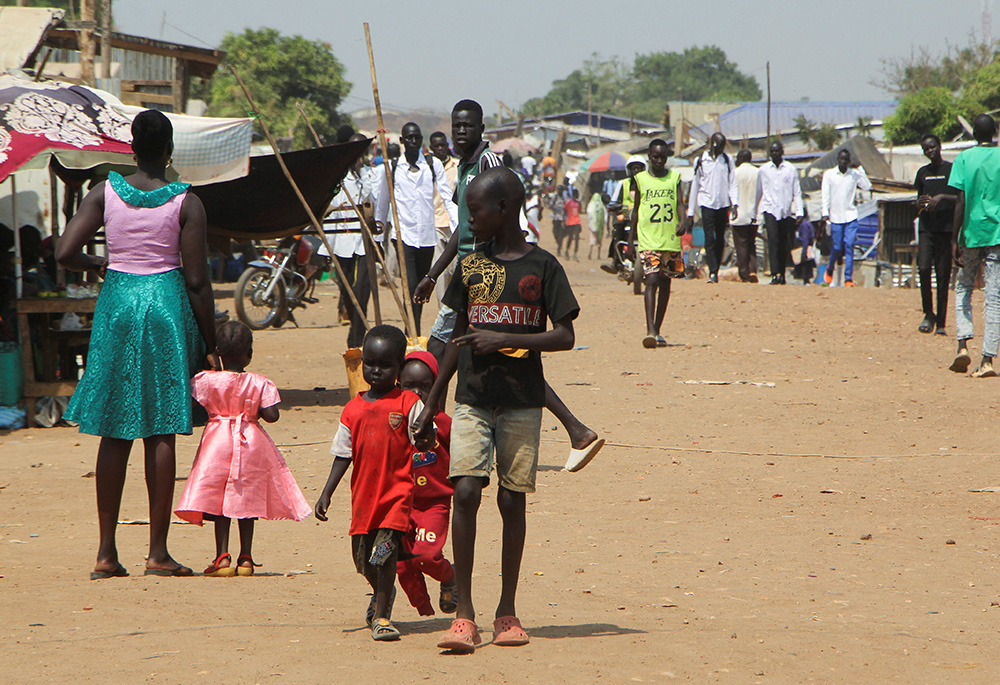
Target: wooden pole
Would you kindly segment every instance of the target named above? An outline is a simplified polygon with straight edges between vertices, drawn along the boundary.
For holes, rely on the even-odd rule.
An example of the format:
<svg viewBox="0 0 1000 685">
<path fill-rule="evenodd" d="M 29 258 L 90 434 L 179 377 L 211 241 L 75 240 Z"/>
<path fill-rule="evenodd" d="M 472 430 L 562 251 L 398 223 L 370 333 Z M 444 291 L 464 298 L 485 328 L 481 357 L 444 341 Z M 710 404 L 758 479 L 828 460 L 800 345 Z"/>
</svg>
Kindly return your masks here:
<svg viewBox="0 0 1000 685">
<path fill-rule="evenodd" d="M 11 225 L 14 231 L 15 251 L 14 262 L 15 268 L 16 290 L 16 298 L 19 299 L 23 296 L 23 272 L 22 249 L 20 229 L 18 214 L 18 208 L 16 184 L 16 175 L 10 174 L 11 188 L 12 212 L 13 218 Z"/>
<path fill-rule="evenodd" d="M 79 34 L 79 41 L 81 69 L 81 79 L 85 85 L 94 86 L 94 52 L 94 29 L 96 25 L 95 0 L 81 0 L 81 19 L 84 23 Z"/>
<path fill-rule="evenodd" d="M 276 142 L 263 119 L 259 110 L 249 90 L 233 66 L 229 63 L 228 67 L 236 79 L 256 116 L 282 170 L 306 212 L 314 228 L 321 238 L 329 253 L 333 256 L 334 252 L 321 225 L 285 164 Z M 352 289 L 349 285 L 341 269 L 338 261 L 333 257 L 331 263 L 338 278 L 348 294 L 351 301 L 357 310 L 367 331 L 371 327 L 367 320 L 364 309 L 360 305 Z"/>
<path fill-rule="evenodd" d="M 768 155 L 771 142 L 771 92 L 770 69 L 770 64 L 769 60 L 766 64 L 767 101 L 767 141 Z"/>
<path fill-rule="evenodd" d="M 101 0 L 101 37 L 100 41 L 101 51 L 101 79 L 111 79 L 111 31 L 112 21 L 111 6 L 112 0 Z"/>
<path fill-rule="evenodd" d="M 401 228 L 398 216 L 398 210 L 395 196 L 394 181 L 388 157 L 388 151 L 376 75 L 369 25 L 365 21 L 364 29 L 369 60 L 373 95 L 378 125 L 378 133 L 383 152 L 383 163 L 393 219 L 393 224 L 397 234 L 396 247 L 397 255 L 403 288 L 407 330 L 408 337 L 416 341 L 416 325 L 412 305 L 408 296 L 410 281 L 403 246 Z M 391 240 L 391 236 L 387 234 L 386 238 Z"/>
<path fill-rule="evenodd" d="M 363 213 L 354 200 L 347 186 L 341 186 L 349 203 L 358 217 L 366 247 L 366 262 L 370 277 L 376 325 L 381 325 L 382 321 L 381 316 L 375 260 L 376 257 L 381 258 L 375 245 L 375 240 L 371 229 L 368 225 Z M 383 267 L 386 272 L 387 283 L 399 309 L 401 318 L 405 321 L 405 311 L 395 286 L 388 274 L 383 261 Z M 321 141 L 304 110 L 300 101 L 296 107 L 310 131 L 317 146 L 321 146 Z"/>
</svg>

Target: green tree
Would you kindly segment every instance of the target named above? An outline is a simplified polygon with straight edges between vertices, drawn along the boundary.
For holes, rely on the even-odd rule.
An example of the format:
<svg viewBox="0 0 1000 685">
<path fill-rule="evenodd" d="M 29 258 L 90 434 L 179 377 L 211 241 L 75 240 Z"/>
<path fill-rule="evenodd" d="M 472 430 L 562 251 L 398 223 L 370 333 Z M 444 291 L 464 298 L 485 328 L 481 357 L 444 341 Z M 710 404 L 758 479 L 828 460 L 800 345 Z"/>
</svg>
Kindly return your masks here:
<svg viewBox="0 0 1000 685">
<path fill-rule="evenodd" d="M 553 81 L 551 90 L 545 96 L 531 99 L 524 103 L 522 110 L 527 116 L 537 116 L 560 112 L 578 110 L 586 111 L 589 105 L 594 112 L 621 112 L 632 99 L 631 68 L 619 58 L 602 59 L 598 53 L 593 53 L 591 57 L 585 61 L 582 68 L 575 70 L 564 79 Z"/>
<path fill-rule="evenodd" d="M 794 121 L 796 131 L 802 143 L 809 147 L 814 139 L 816 134 L 816 126 L 814 122 L 807 119 L 804 113 L 800 113 Z"/>
<path fill-rule="evenodd" d="M 227 33 L 219 48 L 227 52 L 226 62 L 234 67 L 250 90 L 268 127 L 275 136 L 283 136 L 294 130 L 295 148 L 312 147 L 312 136 L 302 122 L 295 104 L 302 102 L 307 115 L 323 141 L 332 142 L 337 127 L 351 121 L 337 109 L 352 86 L 344 77 L 345 69 L 333 54 L 330 44 L 320 41 L 309 41 L 300 36 L 287 37 L 270 27 L 257 30 L 247 29 L 242 33 Z M 215 73 L 208 89 L 208 111 L 212 116 L 247 116 L 250 107 L 231 72 L 223 67 Z"/>
<path fill-rule="evenodd" d="M 957 102 L 959 109 L 967 116 L 974 116 L 984 112 L 1000 109 L 1000 61 L 995 61 L 977 70 L 968 80 L 962 90 Z"/>
<path fill-rule="evenodd" d="M 819 150 L 830 150 L 840 141 L 840 134 L 834 123 L 823 123 L 817 129 L 814 135 L 814 139 Z"/>
<path fill-rule="evenodd" d="M 636 84 L 636 115 L 655 120 L 659 119 L 668 101 L 679 99 L 690 101 L 758 101 L 763 96 L 755 77 L 740 72 L 735 64 L 729 61 L 724 51 L 716 46 L 690 47 L 681 52 L 660 52 L 636 56 L 633 72 Z"/>
<path fill-rule="evenodd" d="M 912 52 L 908 57 L 883 58 L 880 76 L 870 82 L 896 96 L 903 96 L 921 91 L 928 88 L 941 87 L 953 92 L 958 92 L 974 77 L 977 72 L 1000 56 L 1000 41 L 985 43 L 977 40 L 974 34 L 970 34 L 968 46 L 960 47 L 948 44 L 943 54 L 936 55 L 923 48 Z"/>
<path fill-rule="evenodd" d="M 884 121 L 884 130 L 886 138 L 894 144 L 904 144 L 919 143 L 924 134 L 933 133 L 944 139 L 951 138 L 961 130 L 956 117 L 962 112 L 955 98 L 946 87 L 932 87 L 905 96 L 900 102 L 895 112 Z"/>
<path fill-rule="evenodd" d="M 761 91 L 754 77 L 741 73 L 720 48 L 713 46 L 687 48 L 684 52 L 661 52 L 637 56 L 631 68 L 619 58 L 603 59 L 596 53 L 579 68 L 565 78 L 553 82 L 547 95 L 529 100 L 522 107 L 526 115 L 537 116 L 570 110 L 587 110 L 589 86 L 593 111 L 655 121 L 661 119 L 668 101 L 680 98 L 686 100 L 755 101 L 761 99 Z"/>
</svg>

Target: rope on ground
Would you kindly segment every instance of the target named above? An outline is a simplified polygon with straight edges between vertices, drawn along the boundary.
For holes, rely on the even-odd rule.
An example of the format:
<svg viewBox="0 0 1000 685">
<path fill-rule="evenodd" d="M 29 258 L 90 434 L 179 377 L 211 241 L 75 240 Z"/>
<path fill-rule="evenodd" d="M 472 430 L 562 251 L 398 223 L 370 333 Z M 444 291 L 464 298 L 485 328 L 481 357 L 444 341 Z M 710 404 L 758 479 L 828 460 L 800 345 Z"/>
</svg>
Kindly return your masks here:
<svg viewBox="0 0 1000 685">
<path fill-rule="evenodd" d="M 838 459 L 855 460 L 881 460 L 926 457 L 965 457 L 990 456 L 981 454 L 964 454 L 953 452 L 948 452 L 896 455 L 836 455 L 813 453 L 802 453 L 747 451 L 673 446 L 667 445 L 651 445 L 620 443 L 606 441 L 604 446 L 628 449 L 637 449 L 686 452 L 709 454 L 725 454 L 739 456 L 752 456 L 802 458 Z M 563 440 L 549 439 L 543 439 L 542 442 L 553 443 L 563 443 Z"/>
</svg>

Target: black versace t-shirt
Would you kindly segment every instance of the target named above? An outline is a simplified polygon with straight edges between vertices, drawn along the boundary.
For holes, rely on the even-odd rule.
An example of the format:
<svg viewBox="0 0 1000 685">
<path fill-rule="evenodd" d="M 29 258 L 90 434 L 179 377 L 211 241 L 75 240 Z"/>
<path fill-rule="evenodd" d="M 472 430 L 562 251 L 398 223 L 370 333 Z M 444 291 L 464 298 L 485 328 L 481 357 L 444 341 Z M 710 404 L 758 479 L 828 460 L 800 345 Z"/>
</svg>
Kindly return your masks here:
<svg viewBox="0 0 1000 685">
<path fill-rule="evenodd" d="M 549 252 L 534 246 L 526 255 L 510 261 L 498 260 L 492 255 L 493 243 L 486 243 L 461 259 L 444 298 L 444 303 L 457 311 L 466 311 L 470 325 L 478 329 L 520 334 L 542 333 L 546 330 L 547 320 L 557 321 L 577 318 L 579 308 L 561 264 Z M 510 349 L 485 355 L 473 354 L 471 349 L 463 346 L 459 352 L 456 401 L 476 406 L 543 407 L 545 388 L 540 352 Z"/>
<path fill-rule="evenodd" d="M 952 162 L 942 161 L 941 165 L 937 166 L 929 164 L 922 167 L 918 170 L 914 184 L 918 195 L 925 195 L 934 196 L 942 193 L 957 194 L 956 190 L 948 186 L 948 180 L 952 166 Z M 954 203 L 945 203 L 932 212 L 924 211 L 919 214 L 919 231 L 924 232 L 951 232 L 953 229 Z"/>
</svg>

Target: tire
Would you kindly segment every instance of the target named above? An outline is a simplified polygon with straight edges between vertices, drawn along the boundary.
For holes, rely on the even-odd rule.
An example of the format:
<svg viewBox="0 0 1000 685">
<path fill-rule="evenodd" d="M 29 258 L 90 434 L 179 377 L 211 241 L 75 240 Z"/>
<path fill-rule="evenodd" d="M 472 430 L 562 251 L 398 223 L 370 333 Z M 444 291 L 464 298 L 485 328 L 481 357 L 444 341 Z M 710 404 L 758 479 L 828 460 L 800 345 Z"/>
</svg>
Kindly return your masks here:
<svg viewBox="0 0 1000 685">
<path fill-rule="evenodd" d="M 238 281 L 234 291 L 235 309 L 238 319 L 254 330 L 261 330 L 270 326 L 281 317 L 287 306 L 287 301 L 284 283 L 279 280 L 266 303 L 260 299 L 269 284 L 272 273 L 271 269 L 260 267 L 250 267 L 243 272 Z"/>
</svg>

